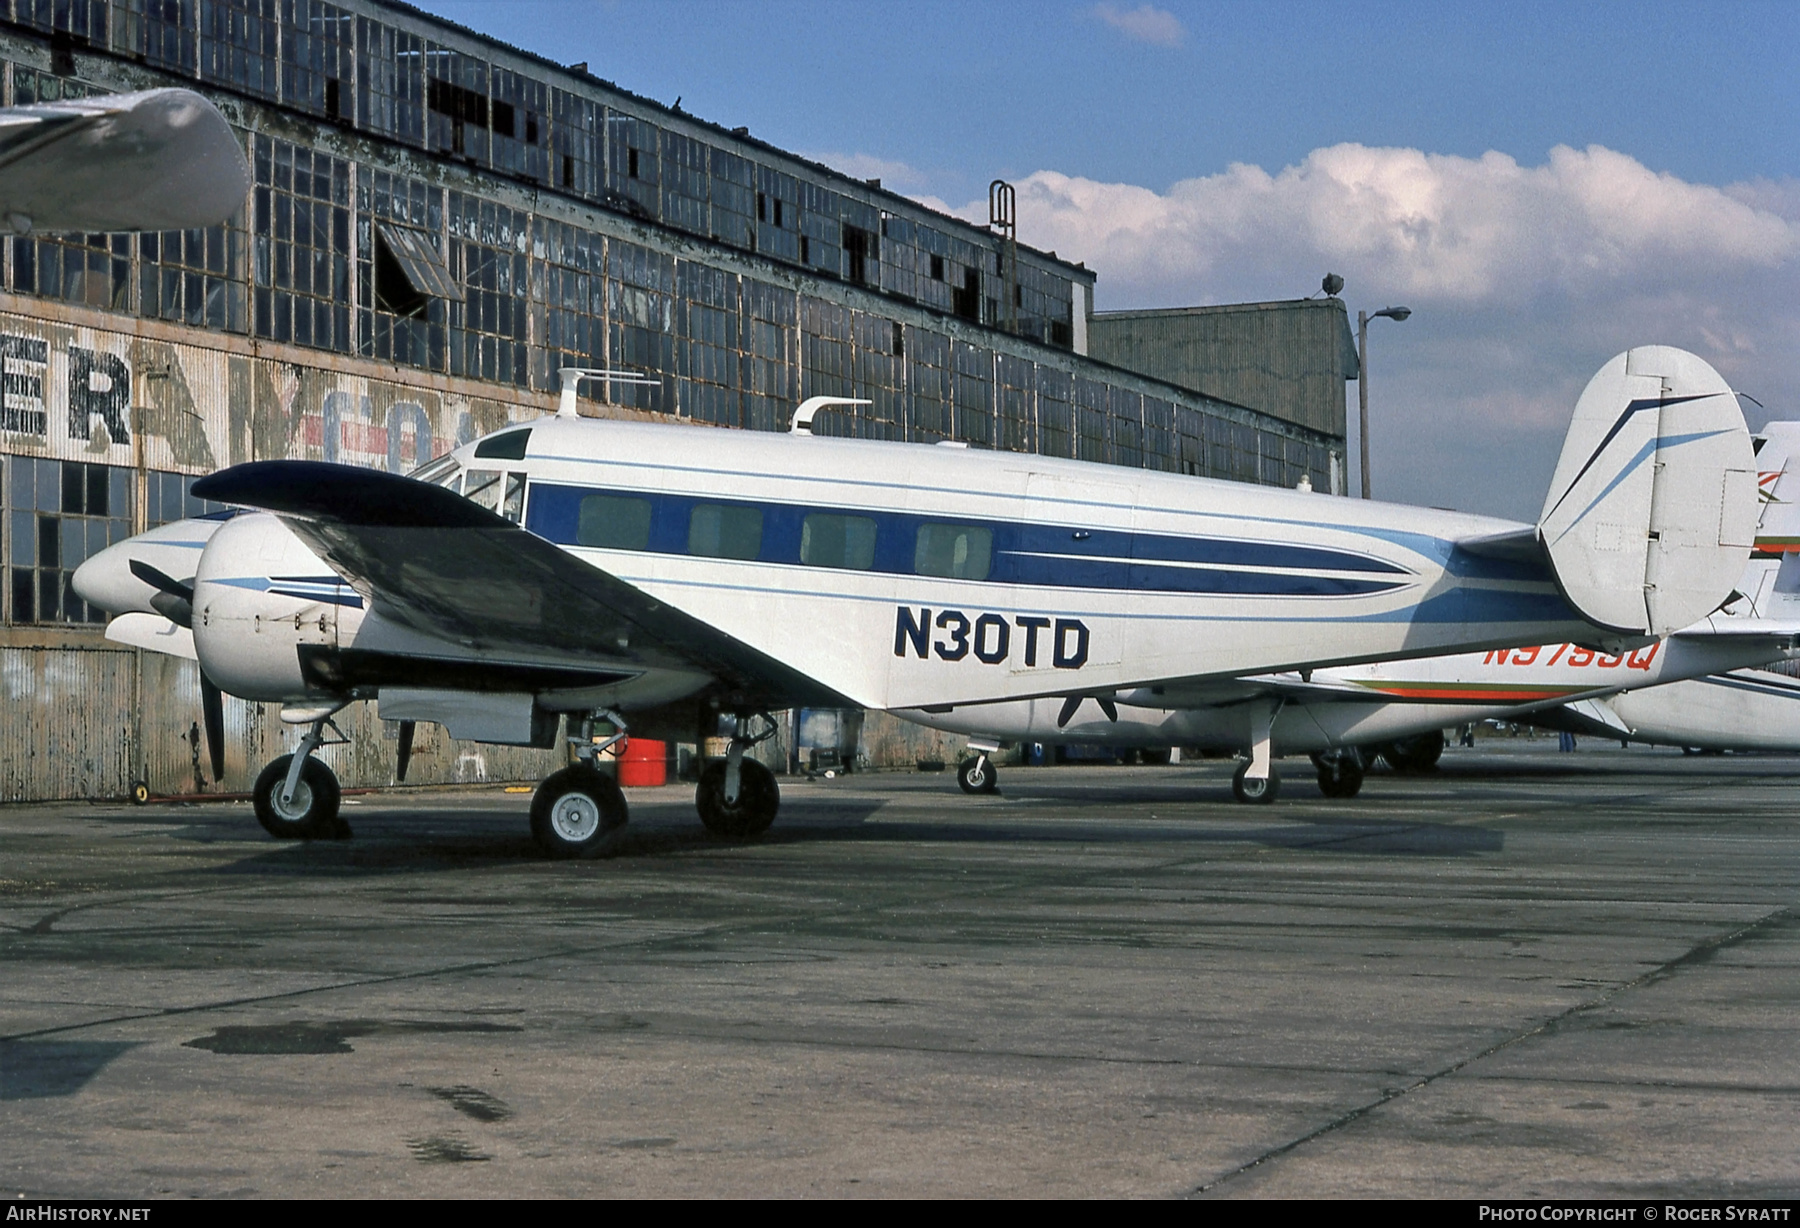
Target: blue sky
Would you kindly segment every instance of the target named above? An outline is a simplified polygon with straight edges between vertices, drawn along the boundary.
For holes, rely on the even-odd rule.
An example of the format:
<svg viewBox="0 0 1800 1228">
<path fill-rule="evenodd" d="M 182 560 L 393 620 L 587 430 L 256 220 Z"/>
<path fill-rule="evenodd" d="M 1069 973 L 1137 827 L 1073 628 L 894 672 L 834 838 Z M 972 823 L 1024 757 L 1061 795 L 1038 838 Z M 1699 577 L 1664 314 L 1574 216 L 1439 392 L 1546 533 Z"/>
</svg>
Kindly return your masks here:
<svg viewBox="0 0 1800 1228">
<path fill-rule="evenodd" d="M 586 60 L 597 76 L 686 110 L 963 212 L 997 175 L 1021 183 L 1021 239 L 1095 266 L 1101 308 L 1304 296 L 1328 267 L 1346 275 L 1351 310 L 1405 300 L 1418 313 L 1404 325 L 1384 324 L 1371 385 L 1377 495 L 1532 518 L 1578 389 L 1612 353 L 1638 341 L 1693 348 L 1781 416 L 1800 416 L 1800 310 L 1788 305 L 1800 257 L 1800 6 L 1792 3 L 1627 4 L 998 3 L 577 3 L 570 0 L 427 0 L 424 9 L 565 63 Z"/>
</svg>

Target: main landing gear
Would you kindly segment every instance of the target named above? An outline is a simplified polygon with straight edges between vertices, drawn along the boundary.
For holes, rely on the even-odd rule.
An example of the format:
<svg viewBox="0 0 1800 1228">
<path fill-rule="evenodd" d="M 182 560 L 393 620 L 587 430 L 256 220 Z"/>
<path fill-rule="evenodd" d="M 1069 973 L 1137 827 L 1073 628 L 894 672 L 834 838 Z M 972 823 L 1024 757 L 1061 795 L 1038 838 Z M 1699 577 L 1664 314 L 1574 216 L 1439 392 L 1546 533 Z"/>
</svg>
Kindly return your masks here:
<svg viewBox="0 0 1800 1228">
<path fill-rule="evenodd" d="M 1317 772 L 1318 787 L 1325 797 L 1337 799 L 1350 799 L 1358 794 L 1364 781 L 1365 767 L 1361 751 L 1354 747 L 1346 747 L 1332 751 L 1316 753 L 1311 757 Z"/>
<path fill-rule="evenodd" d="M 579 731 L 569 737 L 579 761 L 546 777 L 534 794 L 530 817 L 532 836 L 541 849 L 553 859 L 592 858 L 610 851 L 618 844 L 628 820 L 628 805 L 617 781 L 597 768 L 597 758 L 603 752 L 628 741 L 625 724 L 616 712 L 605 711 L 572 721 Z M 610 722 L 616 732 L 598 742 L 593 735 L 597 718 Z"/>
<path fill-rule="evenodd" d="M 706 765 L 700 774 L 695 803 L 704 826 L 713 836 L 729 839 L 744 839 L 761 835 L 771 826 L 780 805 L 780 792 L 773 773 L 762 764 L 745 756 L 745 751 L 775 735 L 779 727 L 766 713 L 753 717 L 738 715 L 725 759 Z M 764 728 L 755 734 L 750 731 L 754 719 L 763 722 Z"/>
<path fill-rule="evenodd" d="M 341 795 L 338 779 L 325 764 L 311 756 L 323 745 L 343 744 L 348 741 L 331 719 L 339 709 L 334 708 L 314 718 L 296 753 L 275 758 L 258 776 L 253 790 L 253 806 L 259 823 L 276 839 L 348 839 L 352 835 L 349 826 L 339 815 Z M 329 743 L 324 735 L 327 728 L 336 736 Z"/>
</svg>

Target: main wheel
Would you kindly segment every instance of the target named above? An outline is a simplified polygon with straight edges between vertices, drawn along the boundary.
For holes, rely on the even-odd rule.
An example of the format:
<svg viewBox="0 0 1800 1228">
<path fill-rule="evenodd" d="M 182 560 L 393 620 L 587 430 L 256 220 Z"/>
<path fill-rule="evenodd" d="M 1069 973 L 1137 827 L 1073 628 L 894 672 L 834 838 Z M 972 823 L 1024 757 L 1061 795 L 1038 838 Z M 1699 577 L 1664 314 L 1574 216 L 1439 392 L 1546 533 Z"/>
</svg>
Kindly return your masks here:
<svg viewBox="0 0 1800 1228">
<path fill-rule="evenodd" d="M 1271 804 L 1279 794 L 1280 778 L 1277 769 L 1271 764 L 1267 778 L 1255 779 L 1247 776 L 1250 765 L 1246 762 L 1238 767 L 1233 778 L 1233 792 L 1238 801 L 1249 804 Z"/>
<path fill-rule="evenodd" d="M 542 782 L 534 794 L 531 810 L 531 830 L 536 843 L 552 858 L 594 857 L 610 849 L 628 821 L 628 808 L 621 789 L 612 778 L 582 763 L 555 772 Z"/>
<path fill-rule="evenodd" d="M 997 771 L 986 755 L 980 755 L 963 761 L 959 766 L 957 773 L 957 780 L 961 790 L 968 794 L 989 793 L 995 792 L 997 788 Z"/>
<path fill-rule="evenodd" d="M 1389 744 L 1383 748 L 1381 753 L 1394 771 L 1404 774 L 1429 772 L 1437 766 L 1444 748 L 1444 738 L 1441 731 L 1434 730 L 1429 732 Z"/>
<path fill-rule="evenodd" d="M 269 834 L 278 839 L 315 839 L 348 837 L 348 828 L 338 817 L 341 796 L 339 782 L 330 769 L 316 758 L 309 757 L 304 764 L 291 801 L 283 803 L 281 795 L 293 755 L 279 756 L 266 766 L 254 783 L 253 804 L 257 819 Z"/>
<path fill-rule="evenodd" d="M 1172 754 L 1170 748 L 1153 748 L 1140 750 L 1140 756 L 1141 762 L 1150 766 L 1168 766 L 1172 760 Z"/>
<path fill-rule="evenodd" d="M 1324 796 L 1339 799 L 1347 799 L 1357 796 L 1364 781 L 1364 770 L 1359 756 L 1353 749 L 1314 757 L 1317 774 L 1318 787 Z"/>
<path fill-rule="evenodd" d="M 696 806 L 705 828 L 715 836 L 731 839 L 741 839 L 760 835 L 767 831 L 776 816 L 780 801 L 780 792 L 772 772 L 759 762 L 746 758 L 741 763 L 738 796 L 735 803 L 727 803 L 725 797 L 726 762 L 720 761 L 708 765 L 701 774 L 696 795 Z"/>
</svg>

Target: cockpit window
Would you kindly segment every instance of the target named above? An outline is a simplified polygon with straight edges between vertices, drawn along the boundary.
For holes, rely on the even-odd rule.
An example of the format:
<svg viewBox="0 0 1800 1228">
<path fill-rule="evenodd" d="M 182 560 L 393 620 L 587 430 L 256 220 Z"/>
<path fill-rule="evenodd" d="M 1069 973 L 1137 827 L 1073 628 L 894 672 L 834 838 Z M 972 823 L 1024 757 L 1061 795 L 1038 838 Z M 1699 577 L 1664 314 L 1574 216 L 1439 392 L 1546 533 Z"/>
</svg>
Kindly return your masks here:
<svg viewBox="0 0 1800 1228">
<path fill-rule="evenodd" d="M 441 486 L 453 490 L 457 489 L 461 468 L 453 456 L 447 455 L 414 470 L 409 476 L 413 479 Z"/>
<path fill-rule="evenodd" d="M 525 459 L 527 443 L 531 433 L 530 427 L 492 436 L 479 442 L 474 452 L 477 458 L 490 459 L 521 460 Z"/>
<path fill-rule="evenodd" d="M 466 475 L 465 496 L 473 502 L 491 511 L 498 512 L 502 493 L 501 480 L 504 475 L 500 471 L 470 469 Z"/>
</svg>

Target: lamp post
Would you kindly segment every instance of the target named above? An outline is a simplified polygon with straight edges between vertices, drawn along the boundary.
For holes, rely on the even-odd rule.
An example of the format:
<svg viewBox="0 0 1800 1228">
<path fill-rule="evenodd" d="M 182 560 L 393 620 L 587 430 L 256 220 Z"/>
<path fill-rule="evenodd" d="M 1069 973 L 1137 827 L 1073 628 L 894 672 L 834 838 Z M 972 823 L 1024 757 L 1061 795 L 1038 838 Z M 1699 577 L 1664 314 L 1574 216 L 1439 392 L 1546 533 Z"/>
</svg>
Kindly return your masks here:
<svg viewBox="0 0 1800 1228">
<path fill-rule="evenodd" d="M 1372 314 L 1358 310 L 1359 402 L 1359 429 L 1361 496 L 1364 500 L 1371 498 L 1368 403 L 1367 336 L 1367 326 L 1370 319 L 1388 318 L 1397 321 L 1405 321 L 1412 313 L 1407 307 L 1388 307 Z"/>
</svg>

